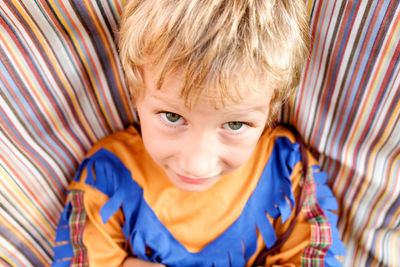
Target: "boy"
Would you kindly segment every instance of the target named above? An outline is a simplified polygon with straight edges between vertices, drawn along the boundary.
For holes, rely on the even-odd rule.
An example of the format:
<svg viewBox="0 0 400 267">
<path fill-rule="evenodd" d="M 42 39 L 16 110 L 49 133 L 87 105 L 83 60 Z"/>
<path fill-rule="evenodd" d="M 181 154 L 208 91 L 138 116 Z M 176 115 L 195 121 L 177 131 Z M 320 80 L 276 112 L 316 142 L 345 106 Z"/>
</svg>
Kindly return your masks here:
<svg viewBox="0 0 400 267">
<path fill-rule="evenodd" d="M 68 263 L 95 266 L 225 266 L 280 265 L 289 266 L 321 264 L 338 266 L 335 254 L 343 252 L 332 215 L 327 209 L 335 207 L 336 203 L 328 188 L 324 184 L 324 175 L 315 167 L 312 158 L 307 163 L 307 154 L 300 152 L 294 136 L 287 130 L 280 127 L 273 129 L 269 126 L 280 105 L 292 92 L 298 83 L 302 66 L 307 57 L 309 42 L 307 19 L 302 1 L 220 0 L 199 1 L 187 0 L 128 0 L 122 16 L 119 43 L 121 60 L 140 123 L 138 131 L 133 127 L 105 138 L 95 145 L 81 166 L 75 179 L 70 185 L 67 205 L 57 230 L 54 266 Z"/>
</svg>

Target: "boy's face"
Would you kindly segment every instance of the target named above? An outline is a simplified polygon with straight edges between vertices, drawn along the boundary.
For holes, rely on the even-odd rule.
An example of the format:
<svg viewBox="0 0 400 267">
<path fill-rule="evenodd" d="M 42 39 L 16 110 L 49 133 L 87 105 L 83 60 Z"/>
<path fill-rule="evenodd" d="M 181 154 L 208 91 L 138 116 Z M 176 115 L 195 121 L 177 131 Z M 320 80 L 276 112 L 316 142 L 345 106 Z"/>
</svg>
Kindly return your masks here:
<svg viewBox="0 0 400 267">
<path fill-rule="evenodd" d="M 146 149 L 155 162 L 162 167 L 172 183 L 183 191 L 204 191 L 211 187 L 223 176 L 232 172 L 247 162 L 251 155 L 266 125 L 271 96 L 271 92 L 248 94 L 242 93 L 243 99 L 238 103 L 228 103 L 223 107 L 216 109 L 214 104 L 205 97 L 199 99 L 193 108 L 189 109 L 185 106 L 184 101 L 180 96 L 180 91 L 182 84 L 179 74 L 167 76 L 161 89 L 156 89 L 157 70 L 146 65 L 144 72 L 145 93 L 135 102 L 141 123 L 142 138 Z"/>
</svg>

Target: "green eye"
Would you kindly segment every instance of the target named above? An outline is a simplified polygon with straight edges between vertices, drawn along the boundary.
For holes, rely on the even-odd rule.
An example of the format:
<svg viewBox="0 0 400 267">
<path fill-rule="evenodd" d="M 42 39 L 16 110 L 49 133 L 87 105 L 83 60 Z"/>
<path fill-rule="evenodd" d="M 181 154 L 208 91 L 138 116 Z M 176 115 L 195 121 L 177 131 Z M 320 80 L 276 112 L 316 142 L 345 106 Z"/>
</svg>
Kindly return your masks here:
<svg viewBox="0 0 400 267">
<path fill-rule="evenodd" d="M 242 128 L 243 126 L 243 122 L 235 121 L 231 122 L 228 122 L 227 124 L 230 130 L 236 131 Z"/>
<path fill-rule="evenodd" d="M 175 113 L 167 112 L 165 112 L 165 118 L 170 122 L 174 123 L 178 121 L 182 118 L 181 116 Z"/>
</svg>

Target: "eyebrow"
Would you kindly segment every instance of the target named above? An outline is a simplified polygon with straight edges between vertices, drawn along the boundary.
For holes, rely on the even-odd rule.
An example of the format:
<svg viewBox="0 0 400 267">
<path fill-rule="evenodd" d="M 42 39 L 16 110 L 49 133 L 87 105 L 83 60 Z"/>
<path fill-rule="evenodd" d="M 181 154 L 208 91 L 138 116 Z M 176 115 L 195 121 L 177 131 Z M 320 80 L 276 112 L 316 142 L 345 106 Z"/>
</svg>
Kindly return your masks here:
<svg viewBox="0 0 400 267">
<path fill-rule="evenodd" d="M 268 110 L 268 106 L 263 105 L 260 105 L 256 106 L 243 109 L 237 110 L 227 109 L 221 108 L 222 111 L 231 115 L 243 115 L 244 113 L 251 112 L 255 111 L 259 113 L 264 113 L 267 108 Z M 182 105 L 178 104 L 175 99 L 177 98 L 171 97 L 169 98 L 171 99 L 166 99 L 163 97 L 161 98 L 153 94 L 150 94 L 151 97 L 157 101 L 175 110 L 181 111 L 182 109 Z M 184 108 L 186 109 L 187 108 L 184 104 Z"/>
<path fill-rule="evenodd" d="M 226 112 L 228 112 L 232 114 L 241 113 L 252 111 L 261 112 L 259 113 L 264 113 L 265 110 L 268 109 L 268 106 L 264 105 L 257 105 L 259 106 L 255 106 L 242 109 L 236 110 L 226 110 Z"/>
<path fill-rule="evenodd" d="M 151 98 L 152 98 L 158 102 L 159 102 L 170 107 L 174 109 L 182 109 L 182 106 L 180 104 L 176 103 L 175 98 L 171 97 L 171 99 L 167 99 L 158 97 L 155 95 L 154 94 L 150 94 Z"/>
</svg>

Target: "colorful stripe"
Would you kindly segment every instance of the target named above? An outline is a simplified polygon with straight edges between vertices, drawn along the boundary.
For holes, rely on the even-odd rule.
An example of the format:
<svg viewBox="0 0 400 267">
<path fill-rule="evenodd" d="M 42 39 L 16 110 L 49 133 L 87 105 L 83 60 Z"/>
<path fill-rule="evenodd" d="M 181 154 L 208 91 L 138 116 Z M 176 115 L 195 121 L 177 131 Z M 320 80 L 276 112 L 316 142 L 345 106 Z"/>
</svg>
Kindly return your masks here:
<svg viewBox="0 0 400 267">
<path fill-rule="evenodd" d="M 311 168 L 307 174 L 305 179 L 303 181 L 303 187 L 304 185 L 307 192 L 307 196 L 303 205 L 302 211 L 304 212 L 306 219 L 310 222 L 311 226 L 311 236 L 310 245 L 304 250 L 302 258 L 302 266 L 311 266 L 313 267 L 324 266 L 324 259 L 329 248 L 330 244 L 332 244 L 331 227 L 328 220 L 325 216 L 323 211 L 317 203 L 316 195 L 317 193 L 317 186 L 315 182 L 313 176 L 313 172 Z"/>
<path fill-rule="evenodd" d="M 52 262 L 55 231 L 59 217 L 64 205 L 65 189 L 86 152 L 96 140 L 110 133 L 123 129 L 133 121 L 133 115 L 124 81 L 115 43 L 115 33 L 118 28 L 119 17 L 122 7 L 120 0 L 84 1 L 5 0 L 0 2 L 0 194 L 0 250 L 1 262 L 15 266 L 47 266 Z"/>
<path fill-rule="evenodd" d="M 83 236 L 84 228 L 86 220 L 86 212 L 84 208 L 83 197 L 83 191 L 71 191 L 71 203 L 72 209 L 69 221 L 69 224 L 71 232 L 70 236 L 73 249 L 73 254 L 74 256 L 71 262 L 71 265 L 76 266 L 83 266 L 88 265 L 87 251 L 83 243 Z"/>
<path fill-rule="evenodd" d="M 69 192 L 69 201 L 60 219 L 55 236 L 56 245 L 54 248 L 54 261 L 51 266 L 53 267 L 70 266 L 88 266 L 88 260 L 87 251 L 83 241 L 83 234 L 86 221 L 86 211 L 84 207 L 84 192 L 82 191 L 73 190 Z"/>
<path fill-rule="evenodd" d="M 304 76 L 298 93 L 284 113 L 283 120 L 296 126 L 309 145 L 321 154 L 319 163 L 328 174 L 334 192 L 340 203 L 339 228 L 347 249 L 347 255 L 344 259 L 344 266 L 393 266 L 400 262 L 398 250 L 400 239 L 400 232 L 392 230 L 398 228 L 400 211 L 400 77 L 400 1 L 314 1 L 308 0 L 307 7 L 311 16 L 313 45 L 312 55 L 304 71 Z"/>
<path fill-rule="evenodd" d="M 123 129 L 133 121 L 133 115 L 114 41 L 124 0 L 48 0 L 2 0 L 0 4 L 0 228 L 0 265 L 29 266 L 48 266 L 53 258 L 52 246 L 59 214 L 63 208 L 66 187 L 86 152 L 96 140 L 112 132 Z M 328 174 L 332 187 L 340 205 L 339 228 L 347 249 L 347 256 L 343 258 L 345 266 L 391 266 L 399 262 L 400 234 L 397 230 L 400 220 L 400 1 L 390 0 L 350 1 L 327 0 L 323 1 L 307 0 L 306 5 L 310 15 L 313 42 L 311 58 L 305 67 L 298 93 L 283 113 L 283 121 L 295 125 L 304 138 L 320 155 L 320 165 Z"/>
</svg>

